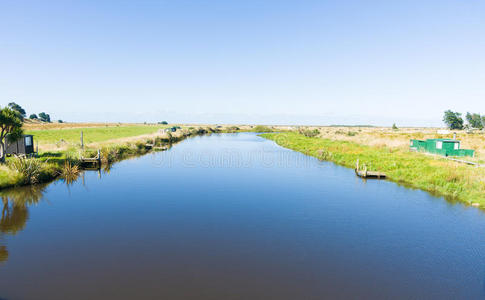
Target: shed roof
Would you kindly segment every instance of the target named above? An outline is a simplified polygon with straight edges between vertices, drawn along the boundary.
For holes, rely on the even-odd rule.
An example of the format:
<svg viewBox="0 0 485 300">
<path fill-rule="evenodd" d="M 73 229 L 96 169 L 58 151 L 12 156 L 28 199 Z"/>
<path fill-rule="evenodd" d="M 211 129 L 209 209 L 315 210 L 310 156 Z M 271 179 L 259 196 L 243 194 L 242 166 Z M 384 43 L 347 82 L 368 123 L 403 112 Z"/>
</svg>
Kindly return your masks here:
<svg viewBox="0 0 485 300">
<path fill-rule="evenodd" d="M 449 142 L 457 143 L 461 142 L 458 140 L 448 139 L 442 138 L 440 139 L 427 139 L 427 141 L 436 141 Z"/>
</svg>

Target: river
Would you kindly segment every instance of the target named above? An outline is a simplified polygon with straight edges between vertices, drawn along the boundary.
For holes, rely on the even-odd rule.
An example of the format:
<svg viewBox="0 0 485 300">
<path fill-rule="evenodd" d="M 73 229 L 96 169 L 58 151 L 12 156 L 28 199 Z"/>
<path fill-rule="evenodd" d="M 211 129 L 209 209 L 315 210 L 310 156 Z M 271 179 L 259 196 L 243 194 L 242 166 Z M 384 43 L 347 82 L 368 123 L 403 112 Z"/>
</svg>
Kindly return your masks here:
<svg viewBox="0 0 485 300">
<path fill-rule="evenodd" d="M 61 180 L 33 188 L 20 188 L 1 192 L 3 203 L 0 240 L 0 299 L 314 299 L 482 299 L 485 295 L 485 214 L 480 210 L 444 200 L 422 191 L 409 189 L 388 181 L 365 181 L 356 177 L 353 170 L 315 159 L 281 147 L 252 133 L 216 134 L 191 138 L 163 152 L 156 152 L 120 162 L 101 172 L 85 172 L 77 181 L 68 183 Z"/>
</svg>

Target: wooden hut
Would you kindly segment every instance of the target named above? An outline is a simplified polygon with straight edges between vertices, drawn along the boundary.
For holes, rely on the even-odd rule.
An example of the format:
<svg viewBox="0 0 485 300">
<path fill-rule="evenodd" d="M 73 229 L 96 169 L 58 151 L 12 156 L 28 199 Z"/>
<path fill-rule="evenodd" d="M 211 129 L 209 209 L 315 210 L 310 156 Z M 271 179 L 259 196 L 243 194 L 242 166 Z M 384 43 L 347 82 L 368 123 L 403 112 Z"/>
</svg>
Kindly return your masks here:
<svg viewBox="0 0 485 300">
<path fill-rule="evenodd" d="M 16 141 L 12 143 L 7 142 L 6 147 L 6 154 L 9 155 L 29 155 L 34 153 L 34 144 L 33 135 L 23 135 L 21 138 Z"/>
</svg>

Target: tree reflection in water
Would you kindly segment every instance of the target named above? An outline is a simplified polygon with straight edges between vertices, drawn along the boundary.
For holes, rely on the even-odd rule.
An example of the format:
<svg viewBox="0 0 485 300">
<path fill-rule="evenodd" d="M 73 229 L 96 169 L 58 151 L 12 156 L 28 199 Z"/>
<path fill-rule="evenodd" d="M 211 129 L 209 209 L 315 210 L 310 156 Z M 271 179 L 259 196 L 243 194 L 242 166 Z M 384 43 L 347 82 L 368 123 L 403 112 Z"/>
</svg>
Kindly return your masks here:
<svg viewBox="0 0 485 300">
<path fill-rule="evenodd" d="M 24 187 L 19 187 L 0 191 L 1 205 L 0 228 L 0 263 L 7 261 L 9 254 L 3 237 L 15 235 L 24 229 L 29 218 L 29 206 L 38 204 L 43 198 L 45 189 L 48 184 L 44 184 L 40 185 L 35 185 Z M 84 172 L 63 173 L 60 179 L 65 183 L 68 188 L 72 185 L 82 176 L 84 186 Z M 97 172 L 101 178 L 101 172 L 108 175 L 111 169 L 111 164 L 104 165 L 102 170 L 98 168 Z"/>
<path fill-rule="evenodd" d="M 43 198 L 43 196 L 46 185 L 34 185 L 36 186 L 23 187 L 0 191 L 0 197 L 2 200 L 2 207 L 0 221 L 0 243 L 1 243 L 4 236 L 9 235 L 15 235 L 25 228 L 29 215 L 28 206 L 36 204 Z M 0 262 L 5 262 L 8 258 L 8 251 L 6 245 L 0 245 Z"/>
<path fill-rule="evenodd" d="M 7 261 L 8 259 L 8 251 L 6 247 L 7 246 L 0 246 L 0 263 L 3 262 Z"/>
</svg>

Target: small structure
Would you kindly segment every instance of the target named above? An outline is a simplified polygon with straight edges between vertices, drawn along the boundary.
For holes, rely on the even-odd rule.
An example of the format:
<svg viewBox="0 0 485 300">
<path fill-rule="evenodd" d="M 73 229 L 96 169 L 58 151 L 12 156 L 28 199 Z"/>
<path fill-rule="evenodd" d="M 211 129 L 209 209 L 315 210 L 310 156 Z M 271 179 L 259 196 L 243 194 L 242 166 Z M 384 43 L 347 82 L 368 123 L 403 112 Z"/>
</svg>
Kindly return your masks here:
<svg viewBox="0 0 485 300">
<path fill-rule="evenodd" d="M 83 167 L 85 169 L 99 169 L 101 166 L 101 154 L 99 149 L 97 152 L 97 156 L 93 158 L 86 158 L 81 156 L 80 163 L 82 168 Z"/>
<path fill-rule="evenodd" d="M 369 171 L 367 170 L 367 166 L 365 166 L 365 164 L 363 169 L 361 169 L 359 164 L 359 160 L 357 160 L 356 165 L 355 172 L 358 177 L 369 179 L 384 179 L 386 178 L 386 174 L 384 173 L 373 171 Z"/>
<path fill-rule="evenodd" d="M 35 153 L 34 148 L 34 144 L 33 135 L 23 135 L 21 138 L 16 141 L 12 143 L 7 142 L 6 145 L 6 154 L 9 155 L 29 155 Z"/>
<path fill-rule="evenodd" d="M 445 156 L 454 156 L 461 157 L 468 156 L 473 157 L 475 152 L 474 150 L 468 149 L 460 149 L 460 141 L 452 139 L 436 139 L 418 140 L 412 139 L 410 142 L 410 150 L 414 151 L 418 151 L 430 153 Z"/>
</svg>

